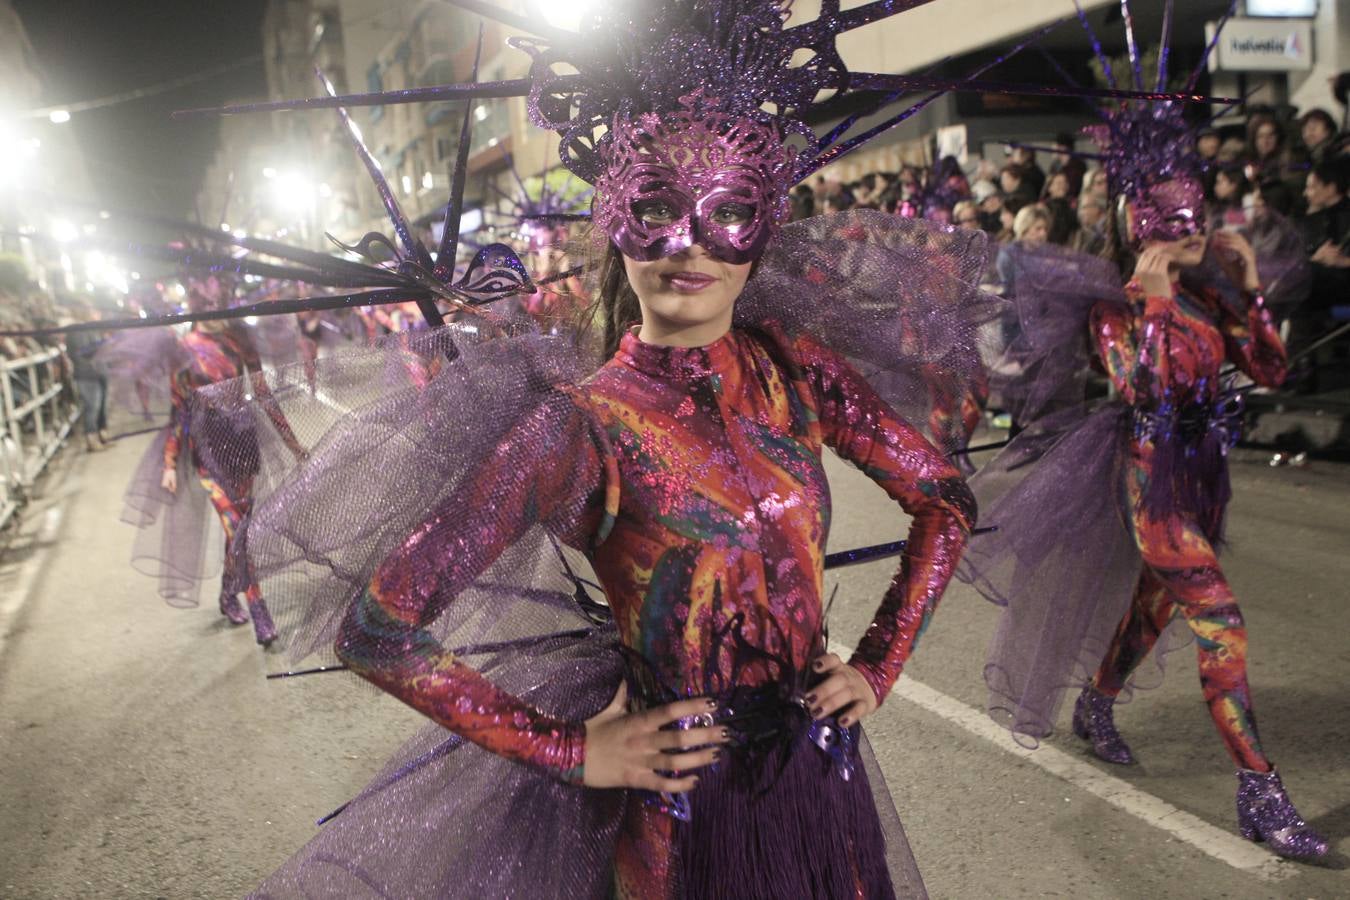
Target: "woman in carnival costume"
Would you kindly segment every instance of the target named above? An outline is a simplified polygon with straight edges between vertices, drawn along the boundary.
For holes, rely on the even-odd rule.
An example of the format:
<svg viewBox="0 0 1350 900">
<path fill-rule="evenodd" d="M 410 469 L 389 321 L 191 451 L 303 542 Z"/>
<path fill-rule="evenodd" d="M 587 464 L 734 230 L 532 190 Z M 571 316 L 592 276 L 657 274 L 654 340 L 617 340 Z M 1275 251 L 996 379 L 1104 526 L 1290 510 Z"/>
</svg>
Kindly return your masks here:
<svg viewBox="0 0 1350 900">
<path fill-rule="evenodd" d="M 787 28 L 784 3 L 670 2 L 595 15 L 581 34 L 518 42 L 533 56 L 529 107 L 535 123 L 561 133 L 563 165 L 597 188 L 593 224 L 601 255 L 595 293 L 603 347 L 598 371 L 570 338 L 516 330 L 490 310 L 403 341 L 317 362 L 324 402 L 352 405 L 309 460 L 254 510 L 248 548 L 276 608 L 293 659 L 328 654 L 434 720 L 321 833 L 260 887 L 258 896 L 389 894 L 422 896 L 829 897 L 923 896 L 923 886 L 859 723 L 885 700 L 950 578 L 975 519 L 971 496 L 956 468 L 910 423 L 928 420 L 935 372 L 953 382 L 944 393 L 961 397 L 982 371 L 976 336 L 993 303 L 977 290 L 986 262 L 985 236 L 863 210 L 784 226 L 790 186 L 868 137 L 816 136 L 804 122 L 818 92 L 854 84 L 833 46 L 837 34 L 896 12 L 880 2 Z M 898 573 L 851 659 L 827 653 L 822 588 L 830 503 L 820 456 L 826 444 L 863 469 L 914 518 Z M 608 605 L 590 602 L 567 559 L 579 552 L 593 565 Z M 401 236 L 407 227 L 387 190 L 385 200 Z M 788 64 L 804 48 L 816 54 L 805 68 Z M 410 353 L 426 363 L 404 380 Z"/>
<path fill-rule="evenodd" d="M 267 408 L 271 421 L 294 454 L 304 453 L 270 392 L 253 337 L 240 321 L 199 321 L 177 343 L 169 363 L 162 351 L 153 357 L 154 364 L 169 368 L 170 422 L 144 456 L 127 491 L 124 519 L 141 527 L 132 561 L 137 568 L 161 578 L 161 595 L 173 605 L 195 605 L 196 586 L 207 570 L 204 542 L 208 522 L 204 500 L 214 511 L 225 534 L 224 564 L 219 599 L 219 611 L 235 625 L 252 621 L 257 642 L 265 647 L 276 637 L 276 629 L 256 581 L 251 577 L 243 544 L 237 537 L 252 505 L 252 482 L 258 466 L 257 449 L 241 433 L 229 455 L 216 454 L 198 436 L 208 423 L 197 420 L 193 394 L 203 387 L 246 377 L 250 389 Z M 189 280 L 188 309 L 195 313 L 225 308 L 230 289 L 215 275 Z M 191 490 L 187 481 L 194 479 L 203 491 Z M 244 593 L 248 611 L 239 603 L 238 594 Z M 224 423 L 213 423 L 218 432 Z"/>
<path fill-rule="evenodd" d="M 1111 272 L 1089 260 L 1051 255 L 1025 261 L 1048 300 L 1063 301 L 1033 317 L 1042 333 L 1070 335 L 1063 323 L 1087 322 L 1094 349 L 1114 386 L 1114 398 L 1092 410 L 1055 403 L 973 481 L 988 523 L 1000 529 L 990 540 L 973 545 L 963 571 L 991 600 L 1006 606 L 985 669 L 992 713 L 1019 734 L 1035 738 L 1051 733 L 1065 688 L 1081 683 L 1072 728 L 1107 762 L 1129 765 L 1135 757 L 1113 723 L 1113 703 L 1129 685 L 1146 686 L 1150 676 L 1137 671 L 1151 650 L 1157 663 L 1166 649 L 1168 623 L 1184 623 L 1195 636 L 1203 694 L 1238 775 L 1237 807 L 1240 832 L 1284 856 L 1306 860 L 1324 855 L 1328 843 L 1300 818 L 1259 738 L 1246 673 L 1247 634 L 1241 612 L 1217 559 L 1230 492 L 1226 455 L 1241 433 L 1241 396 L 1226 383 L 1224 365 L 1233 365 L 1260 386 L 1279 387 L 1286 375 L 1286 355 L 1263 298 L 1263 269 L 1280 272 L 1280 295 L 1300 279 L 1289 264 L 1261 267 L 1247 239 L 1231 231 L 1205 235 L 1203 173 L 1192 130 L 1175 107 L 1128 104 L 1107 113 L 1105 124 L 1094 128 L 1117 207 L 1116 231 L 1137 257 L 1132 276 L 1122 291 Z M 1033 390 L 1037 397 L 1054 397 L 1068 370 L 1056 365 Z"/>
</svg>

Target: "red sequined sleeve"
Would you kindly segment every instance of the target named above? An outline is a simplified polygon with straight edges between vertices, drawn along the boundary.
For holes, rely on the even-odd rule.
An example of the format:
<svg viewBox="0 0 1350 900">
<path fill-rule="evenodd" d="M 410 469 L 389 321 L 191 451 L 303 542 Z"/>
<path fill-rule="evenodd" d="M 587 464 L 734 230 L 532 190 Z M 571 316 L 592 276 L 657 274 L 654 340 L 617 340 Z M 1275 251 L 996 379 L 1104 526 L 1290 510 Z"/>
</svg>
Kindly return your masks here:
<svg viewBox="0 0 1350 900">
<path fill-rule="evenodd" d="M 975 499 L 957 469 L 923 435 L 894 413 L 865 380 L 840 357 L 811 339 L 798 339 L 795 348 L 813 389 L 824 442 L 880 485 L 913 519 L 899 569 L 870 625 L 849 662 L 863 674 L 880 703 L 890 691 L 932 615 L 955 570 L 976 517 Z"/>
<path fill-rule="evenodd" d="M 532 525 L 541 523 L 572 545 L 582 545 L 599 534 L 606 507 L 606 486 L 615 482 L 616 465 L 587 416 L 566 396 L 558 393 L 500 442 L 473 477 L 466 478 L 423 524 L 381 563 L 365 591 L 351 605 L 336 646 L 338 655 L 353 671 L 461 736 L 499 755 L 548 769 L 561 779 L 581 783 L 584 757 L 585 724 L 555 718 L 499 688 L 442 646 L 428 628 L 444 609 Z"/>
<path fill-rule="evenodd" d="M 1137 283 L 1132 281 L 1125 289 L 1130 301 L 1129 305 L 1114 301 L 1104 301 L 1093 307 L 1090 318 L 1090 328 L 1099 356 L 1117 392 L 1126 404 L 1149 406 L 1162 400 L 1170 379 L 1170 360 L 1166 350 L 1171 307 L 1175 301 L 1159 296 L 1145 296 Z M 1142 305 L 1143 317 L 1136 318 L 1135 309 Z"/>
<path fill-rule="evenodd" d="M 1224 336 L 1228 358 L 1256 382 L 1265 387 L 1277 388 L 1282 385 L 1287 375 L 1287 354 L 1283 343 L 1260 294 L 1246 295 L 1247 305 L 1244 315 L 1223 306 L 1220 328 Z"/>
<path fill-rule="evenodd" d="M 176 469 L 185 436 L 184 429 L 186 422 L 186 409 L 191 399 L 193 390 L 190 380 L 190 371 L 183 367 L 170 376 L 170 386 L 171 408 L 168 434 L 163 451 L 163 466 L 166 471 Z"/>
</svg>

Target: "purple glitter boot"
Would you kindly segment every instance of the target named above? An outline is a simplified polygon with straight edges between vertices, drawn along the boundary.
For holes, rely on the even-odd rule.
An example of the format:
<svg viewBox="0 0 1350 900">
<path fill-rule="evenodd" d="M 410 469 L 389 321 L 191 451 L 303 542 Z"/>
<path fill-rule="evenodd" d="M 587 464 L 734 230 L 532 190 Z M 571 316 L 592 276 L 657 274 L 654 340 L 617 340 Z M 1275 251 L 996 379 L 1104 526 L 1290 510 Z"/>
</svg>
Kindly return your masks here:
<svg viewBox="0 0 1350 900">
<path fill-rule="evenodd" d="M 1302 860 L 1318 859 L 1328 851 L 1327 839 L 1307 825 L 1289 799 L 1277 771 L 1273 769 L 1265 773 L 1244 769 L 1236 771 L 1239 782 L 1236 801 L 1240 833 L 1248 840 L 1267 843 L 1274 852 L 1283 857 Z"/>
<path fill-rule="evenodd" d="M 260 598 L 255 601 L 251 601 L 249 605 L 249 614 L 251 615 L 255 633 L 256 642 L 263 647 L 268 647 L 277 636 L 277 632 L 269 611 L 263 600 Z"/>
<path fill-rule="evenodd" d="M 1113 705 L 1116 699 L 1100 693 L 1088 684 L 1076 701 L 1072 723 L 1073 732 L 1079 737 L 1091 742 L 1095 754 L 1104 761 L 1122 765 L 1134 764 L 1135 760 L 1129 747 L 1116 729 L 1113 719 Z"/>
<path fill-rule="evenodd" d="M 241 625 L 249 622 L 249 617 L 243 606 L 239 601 L 237 595 L 222 591 L 219 598 L 219 610 L 233 625 Z"/>
</svg>

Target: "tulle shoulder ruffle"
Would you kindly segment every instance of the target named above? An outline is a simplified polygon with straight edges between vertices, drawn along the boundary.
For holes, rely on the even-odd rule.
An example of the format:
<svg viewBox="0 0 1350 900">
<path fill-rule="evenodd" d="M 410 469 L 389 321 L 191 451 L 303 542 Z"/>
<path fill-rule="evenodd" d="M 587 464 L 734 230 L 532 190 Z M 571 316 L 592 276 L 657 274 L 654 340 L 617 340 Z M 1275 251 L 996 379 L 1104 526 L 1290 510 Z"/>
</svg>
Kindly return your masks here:
<svg viewBox="0 0 1350 900">
<path fill-rule="evenodd" d="M 1036 246 L 1010 245 L 1004 249 L 1013 265 L 1012 320 L 1006 324 L 1005 348 L 994 368 L 993 387 L 999 392 L 1002 407 L 1022 426 L 1085 402 L 1092 351 L 1089 332 L 1090 310 L 1101 301 L 1125 303 L 1125 296 L 1118 269 L 1107 260 L 1048 244 Z"/>
</svg>

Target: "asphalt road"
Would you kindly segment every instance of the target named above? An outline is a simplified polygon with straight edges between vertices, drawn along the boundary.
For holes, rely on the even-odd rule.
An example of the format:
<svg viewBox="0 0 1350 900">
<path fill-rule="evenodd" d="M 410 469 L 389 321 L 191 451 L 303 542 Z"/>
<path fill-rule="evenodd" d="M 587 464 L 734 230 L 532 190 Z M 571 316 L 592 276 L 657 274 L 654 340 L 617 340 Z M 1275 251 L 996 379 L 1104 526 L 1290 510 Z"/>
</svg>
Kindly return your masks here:
<svg viewBox="0 0 1350 900">
<path fill-rule="evenodd" d="M 133 530 L 117 521 L 122 488 L 148 436 L 91 456 L 67 450 L 25 517 L 24 528 L 0 554 L 0 896 L 7 898 L 125 897 L 216 898 L 240 896 L 315 832 L 314 820 L 350 797 L 419 723 L 415 714 L 342 674 L 268 683 L 262 676 L 281 662 L 258 651 L 248 628 L 229 628 L 210 602 L 195 610 L 170 610 L 127 564 Z M 1093 760 L 1071 735 L 1052 737 L 1040 751 L 1020 751 L 982 715 L 981 661 L 997 610 L 964 588 L 950 590 L 896 693 L 867 725 L 933 898 L 1329 898 L 1350 896 L 1350 646 L 1343 613 L 1350 568 L 1350 468 L 1328 464 L 1302 470 L 1266 468 L 1259 457 L 1240 456 L 1234 467 L 1235 492 L 1226 565 L 1250 627 L 1252 683 L 1263 736 L 1304 816 L 1333 837 L 1335 858 L 1321 866 L 1281 863 L 1234 835 L 1234 776 L 1204 707 L 1190 653 L 1177 654 L 1165 685 L 1119 710 L 1118 720 L 1142 764 L 1123 770 Z M 902 536 L 906 520 L 861 475 L 836 463 L 831 470 L 836 510 L 833 550 Z M 831 635 L 846 645 L 860 634 L 893 571 L 892 561 L 842 571 Z"/>
</svg>

